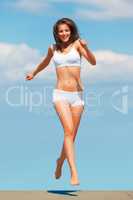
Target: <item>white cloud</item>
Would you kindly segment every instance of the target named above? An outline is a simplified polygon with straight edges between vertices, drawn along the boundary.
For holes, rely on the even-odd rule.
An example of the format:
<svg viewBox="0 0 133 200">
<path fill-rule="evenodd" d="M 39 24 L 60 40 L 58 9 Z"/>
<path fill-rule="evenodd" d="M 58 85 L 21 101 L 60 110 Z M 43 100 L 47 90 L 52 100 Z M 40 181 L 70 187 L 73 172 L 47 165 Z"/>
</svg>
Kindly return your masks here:
<svg viewBox="0 0 133 200">
<path fill-rule="evenodd" d="M 35 13 L 36 14 L 47 10 L 50 9 L 50 4 L 47 2 L 43 0 L 16 0 L 15 2 L 9 3 L 8 2 L 8 6 L 9 6 L 16 9 L 32 13 Z"/>
<path fill-rule="evenodd" d="M 84 9 L 78 8 L 76 12 L 76 15 L 80 17 L 85 19 L 102 20 L 107 20 L 123 18 L 133 18 L 133 14 L 132 10 L 133 6 L 133 1 L 131 0 L 108 0 L 110 1 L 104 0 L 78 0 L 78 2 L 87 5 L 92 5 L 97 6 L 95 7 L 99 9 Z"/>
<path fill-rule="evenodd" d="M 133 55 L 130 55 L 122 53 L 117 53 L 110 50 L 98 50 L 94 52 L 97 61 L 97 65 L 95 66 L 90 65 L 84 58 L 82 61 L 82 65 L 81 78 L 85 80 L 89 80 L 90 82 L 105 81 L 109 82 L 118 81 L 133 81 L 132 76 L 133 78 Z M 0 82 L 6 83 L 17 81 L 21 81 L 25 80 L 25 75 L 36 67 L 41 61 L 44 56 L 41 55 L 37 49 L 34 49 L 30 47 L 26 44 L 16 44 L 0 43 Z M 48 67 L 38 74 L 36 78 L 39 80 L 41 79 L 48 80 L 55 80 L 55 69 L 53 65 L 51 59 L 51 62 Z"/>
<path fill-rule="evenodd" d="M 40 54 L 39 51 L 30 47 L 26 44 L 16 44 L 0 43 L 0 82 L 5 82 L 13 81 L 24 80 L 26 73 L 30 72 L 43 58 Z M 53 69 L 48 66 L 46 70 L 45 68 L 45 75 L 38 76 L 47 78 L 49 74 Z"/>
<path fill-rule="evenodd" d="M 87 79 L 91 82 L 101 82 L 103 81 L 108 82 L 119 81 L 117 82 L 124 81 L 132 81 L 133 73 L 133 55 L 131 55 L 119 53 L 114 52 L 110 50 L 99 50 L 95 52 L 94 53 L 97 61 L 97 65 L 95 66 L 88 65 L 88 63 L 84 58 L 83 61 L 82 74 L 83 78 Z"/>
<path fill-rule="evenodd" d="M 133 1 L 131 0 L 51 0 L 47 1 L 43 0 L 16 0 L 7 4 L 11 7 L 13 8 L 37 14 L 39 13 L 52 11 L 50 10 L 54 11 L 50 13 L 54 13 L 56 9 L 57 10 L 59 15 L 60 11 L 59 9 L 58 11 L 58 4 L 56 8 L 54 3 L 67 3 L 66 6 L 71 6 L 71 2 L 76 4 L 74 13 L 71 14 L 84 19 L 101 20 L 108 20 L 124 18 L 133 18 L 133 14 L 132 10 L 133 6 Z"/>
<path fill-rule="evenodd" d="M 76 4 L 76 7 L 74 15 L 78 16 L 78 17 L 86 19 L 101 20 L 107 20 L 123 18 L 133 18 L 133 1 L 131 0 L 51 0 L 51 2 L 55 2 L 74 3 Z"/>
</svg>

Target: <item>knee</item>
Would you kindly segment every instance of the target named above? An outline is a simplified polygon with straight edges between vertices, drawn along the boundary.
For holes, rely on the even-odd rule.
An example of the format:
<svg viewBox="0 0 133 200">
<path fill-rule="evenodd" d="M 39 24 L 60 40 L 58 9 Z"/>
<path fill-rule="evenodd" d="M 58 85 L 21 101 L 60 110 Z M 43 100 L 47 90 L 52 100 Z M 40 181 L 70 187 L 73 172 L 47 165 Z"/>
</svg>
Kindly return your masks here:
<svg viewBox="0 0 133 200">
<path fill-rule="evenodd" d="M 64 130 L 65 137 L 66 136 L 72 137 L 73 135 L 73 126 L 70 127 Z"/>
</svg>

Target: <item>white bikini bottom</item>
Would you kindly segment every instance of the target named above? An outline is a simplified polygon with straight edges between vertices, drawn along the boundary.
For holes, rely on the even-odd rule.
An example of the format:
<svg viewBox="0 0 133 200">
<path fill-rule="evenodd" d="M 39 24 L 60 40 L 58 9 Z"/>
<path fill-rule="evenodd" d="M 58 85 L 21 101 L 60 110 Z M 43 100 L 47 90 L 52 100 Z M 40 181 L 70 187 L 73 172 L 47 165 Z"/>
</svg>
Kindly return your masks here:
<svg viewBox="0 0 133 200">
<path fill-rule="evenodd" d="M 59 89 L 54 89 L 53 92 L 53 98 L 52 100 L 54 104 L 56 101 L 65 101 L 71 104 L 71 106 L 84 105 L 83 95 L 83 91 L 66 91 Z"/>
</svg>

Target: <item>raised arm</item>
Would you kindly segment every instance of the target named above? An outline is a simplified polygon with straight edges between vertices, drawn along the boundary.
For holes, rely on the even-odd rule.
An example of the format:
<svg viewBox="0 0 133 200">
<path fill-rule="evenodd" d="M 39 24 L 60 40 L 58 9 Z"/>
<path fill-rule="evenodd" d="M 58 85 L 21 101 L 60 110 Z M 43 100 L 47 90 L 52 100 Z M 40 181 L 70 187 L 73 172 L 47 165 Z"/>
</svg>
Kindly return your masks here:
<svg viewBox="0 0 133 200">
<path fill-rule="evenodd" d="M 53 55 L 53 51 L 51 45 L 48 49 L 47 55 L 46 56 L 41 62 L 35 69 L 36 70 L 34 70 L 26 76 L 26 79 L 29 80 L 33 79 L 34 77 L 35 76 L 41 71 L 49 65 L 47 64 L 49 64 L 51 59 Z"/>
<path fill-rule="evenodd" d="M 80 54 L 84 56 L 87 60 L 87 61 L 93 65 L 96 65 L 96 59 L 94 55 L 87 46 L 87 42 L 84 40 L 79 39 L 77 42 L 79 53 L 80 51 Z"/>
</svg>

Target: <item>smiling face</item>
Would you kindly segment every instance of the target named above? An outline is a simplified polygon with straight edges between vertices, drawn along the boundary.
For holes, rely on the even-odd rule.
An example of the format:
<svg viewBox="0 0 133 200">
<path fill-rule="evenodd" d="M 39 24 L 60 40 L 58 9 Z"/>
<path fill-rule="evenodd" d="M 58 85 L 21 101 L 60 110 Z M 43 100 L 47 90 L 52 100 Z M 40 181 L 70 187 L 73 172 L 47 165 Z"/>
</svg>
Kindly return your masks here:
<svg viewBox="0 0 133 200">
<path fill-rule="evenodd" d="M 78 39 L 80 38 L 77 27 L 74 21 L 68 18 L 62 18 L 60 19 L 54 24 L 53 29 L 53 35 L 56 43 L 55 45 L 56 49 L 61 51 L 62 49 L 63 48 L 68 46 Z"/>
<path fill-rule="evenodd" d="M 58 28 L 58 36 L 61 41 L 64 42 L 64 43 L 69 41 L 71 35 L 71 31 L 68 25 L 64 23 L 63 23 L 59 25 Z"/>
</svg>

